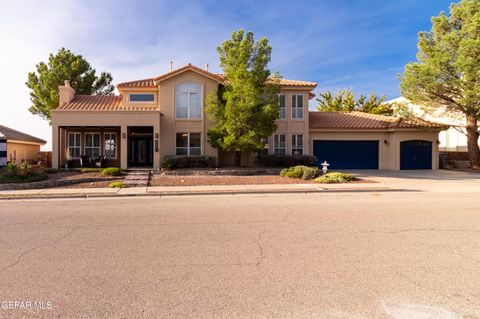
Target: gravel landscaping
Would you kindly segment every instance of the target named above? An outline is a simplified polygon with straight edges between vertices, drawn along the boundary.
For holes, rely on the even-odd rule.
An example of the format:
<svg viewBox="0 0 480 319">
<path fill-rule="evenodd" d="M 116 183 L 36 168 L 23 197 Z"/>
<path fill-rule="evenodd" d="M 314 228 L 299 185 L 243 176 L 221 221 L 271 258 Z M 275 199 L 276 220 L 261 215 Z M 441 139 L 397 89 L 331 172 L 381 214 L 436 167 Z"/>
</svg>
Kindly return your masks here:
<svg viewBox="0 0 480 319">
<path fill-rule="evenodd" d="M 116 181 L 123 181 L 124 177 L 105 176 L 98 172 L 87 172 L 83 173 L 77 172 L 59 172 L 61 173 L 50 174 L 48 179 L 59 180 L 68 180 L 72 182 L 72 184 L 63 186 L 55 187 L 58 188 L 99 188 L 108 187 L 111 182 Z M 85 179 L 89 180 L 96 179 L 96 181 L 82 182 L 79 181 Z"/>
</svg>

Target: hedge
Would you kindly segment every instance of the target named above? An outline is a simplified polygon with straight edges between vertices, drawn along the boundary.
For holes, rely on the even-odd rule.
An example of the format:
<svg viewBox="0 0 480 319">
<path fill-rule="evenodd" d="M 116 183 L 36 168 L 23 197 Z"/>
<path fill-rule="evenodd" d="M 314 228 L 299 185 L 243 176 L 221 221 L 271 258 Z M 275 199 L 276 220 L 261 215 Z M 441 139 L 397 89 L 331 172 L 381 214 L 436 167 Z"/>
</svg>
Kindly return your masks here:
<svg viewBox="0 0 480 319">
<path fill-rule="evenodd" d="M 271 167 L 290 167 L 299 165 L 308 166 L 316 166 L 317 160 L 315 156 L 309 155 L 278 155 L 271 154 L 267 155 L 260 155 L 258 160 L 266 166 Z"/>
<path fill-rule="evenodd" d="M 211 168 L 216 167 L 216 158 L 211 156 L 166 156 L 160 167 L 167 169 L 190 168 Z"/>
</svg>

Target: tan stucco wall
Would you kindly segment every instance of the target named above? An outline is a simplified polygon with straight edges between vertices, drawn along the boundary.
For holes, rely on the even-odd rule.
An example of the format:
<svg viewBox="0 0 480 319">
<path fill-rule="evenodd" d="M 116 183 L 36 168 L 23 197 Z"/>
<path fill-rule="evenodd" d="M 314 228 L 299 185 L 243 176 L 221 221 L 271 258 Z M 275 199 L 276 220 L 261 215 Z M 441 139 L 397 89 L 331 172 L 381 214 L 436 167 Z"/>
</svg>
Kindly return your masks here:
<svg viewBox="0 0 480 319">
<path fill-rule="evenodd" d="M 162 160 L 167 155 L 175 155 L 176 149 L 176 133 L 188 132 L 189 133 L 202 133 L 202 154 L 210 156 L 218 157 L 218 150 L 212 147 L 207 141 L 207 134 L 208 129 L 213 123 L 204 112 L 205 106 L 205 98 L 211 92 L 216 92 L 218 88 L 218 82 L 192 71 L 187 71 L 171 78 L 160 82 L 160 91 L 159 96 L 160 108 L 163 115 L 161 119 L 160 150 L 160 157 Z M 195 119 L 189 120 L 177 120 L 175 114 L 175 86 L 184 82 L 194 82 L 202 85 L 202 119 L 196 120 Z"/>
<path fill-rule="evenodd" d="M 20 165 L 25 158 L 29 162 L 36 162 L 38 154 L 40 151 L 40 145 L 27 144 L 16 142 L 11 142 L 7 141 L 7 161 L 14 161 L 15 165 Z"/>
<path fill-rule="evenodd" d="M 439 163 L 439 151 L 437 142 L 438 140 L 438 132 L 436 131 L 415 130 L 411 131 L 380 131 L 376 132 L 362 131 L 352 131 L 348 132 L 332 131 L 325 130 L 321 131 L 313 130 L 310 133 L 309 149 L 311 154 L 313 154 L 313 140 L 379 140 L 379 170 L 400 170 L 400 144 L 402 141 L 415 140 L 422 140 L 432 142 L 432 169 L 438 169 Z"/>
<path fill-rule="evenodd" d="M 309 89 L 299 90 L 293 90 L 282 88 L 280 93 L 285 95 L 285 119 L 279 119 L 276 121 L 277 127 L 275 134 L 286 134 L 286 154 L 291 154 L 292 150 L 292 134 L 303 134 L 304 147 L 303 154 L 310 154 L 310 148 L 308 147 L 309 135 L 309 125 L 308 106 L 309 98 L 308 94 L 310 90 Z M 292 119 L 292 94 L 303 94 L 304 119 Z M 273 135 L 268 138 L 268 150 L 269 154 L 274 154 L 274 142 Z"/>
</svg>

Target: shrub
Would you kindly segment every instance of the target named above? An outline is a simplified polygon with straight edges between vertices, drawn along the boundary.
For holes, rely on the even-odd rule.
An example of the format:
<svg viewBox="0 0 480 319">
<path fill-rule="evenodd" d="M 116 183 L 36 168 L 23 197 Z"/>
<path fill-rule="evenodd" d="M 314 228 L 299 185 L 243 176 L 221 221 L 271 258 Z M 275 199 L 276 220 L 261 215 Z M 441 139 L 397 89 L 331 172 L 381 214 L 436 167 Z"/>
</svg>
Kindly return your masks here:
<svg viewBox="0 0 480 319">
<path fill-rule="evenodd" d="M 110 167 L 102 170 L 102 175 L 107 176 L 120 176 L 122 173 L 122 169 L 120 168 L 114 167 Z"/>
<path fill-rule="evenodd" d="M 309 166 L 315 166 L 317 161 L 315 156 L 309 155 L 277 155 L 271 154 L 269 155 L 259 155 L 258 159 L 266 166 L 271 167 L 288 167 L 300 165 Z"/>
<path fill-rule="evenodd" d="M 356 180 L 356 177 L 351 174 L 336 172 L 330 172 L 315 179 L 314 181 L 320 183 L 345 183 Z"/>
<path fill-rule="evenodd" d="M 101 172 L 104 170 L 101 168 L 75 168 L 74 171 L 81 172 L 81 173 L 94 172 Z"/>
<path fill-rule="evenodd" d="M 216 161 L 215 157 L 207 156 L 166 156 L 164 160 L 161 165 L 161 167 L 167 169 L 190 168 L 212 168 L 216 166 Z"/>
<path fill-rule="evenodd" d="M 54 174 L 64 171 L 61 169 L 49 168 L 45 168 L 44 171 L 47 174 Z"/>
<path fill-rule="evenodd" d="M 111 188 L 126 188 L 126 185 L 121 181 L 116 181 L 109 184 L 110 189 Z"/>
<path fill-rule="evenodd" d="M 318 175 L 318 171 L 319 172 L 317 167 L 310 167 L 301 165 L 297 165 L 289 168 L 284 169 L 280 172 L 280 176 L 284 177 L 295 178 L 301 178 L 305 180 L 309 180 L 314 178 Z"/>
<path fill-rule="evenodd" d="M 20 170 L 14 163 L 9 163 L 2 171 L 0 174 L 0 183 L 28 183 L 40 181 L 44 180 L 49 177 L 45 173 L 36 171 L 32 171 L 28 164 L 24 165 L 23 163 Z"/>
</svg>

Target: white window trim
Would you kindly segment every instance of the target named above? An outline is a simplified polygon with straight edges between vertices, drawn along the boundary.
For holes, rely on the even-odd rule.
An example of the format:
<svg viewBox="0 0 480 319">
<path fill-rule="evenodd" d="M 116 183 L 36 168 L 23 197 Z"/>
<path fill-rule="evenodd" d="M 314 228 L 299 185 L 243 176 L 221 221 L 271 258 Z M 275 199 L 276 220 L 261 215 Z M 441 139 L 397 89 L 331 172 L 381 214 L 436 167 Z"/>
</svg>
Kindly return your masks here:
<svg viewBox="0 0 480 319">
<path fill-rule="evenodd" d="M 183 82 L 175 83 L 174 88 L 174 105 L 175 119 L 181 121 L 199 121 L 203 120 L 204 100 L 204 85 L 193 81 L 187 81 Z M 177 109 L 176 101 L 177 97 L 177 85 L 183 84 L 184 83 L 192 83 L 199 84 L 200 86 L 200 117 L 198 118 L 190 118 L 190 97 L 188 98 L 187 117 L 185 118 L 178 118 L 176 109 Z M 188 95 L 190 95 L 191 91 L 187 91 Z M 195 93 L 197 92 L 192 92 Z M 196 132 L 191 132 L 194 133 Z"/>
<path fill-rule="evenodd" d="M 104 156 L 107 156 L 107 159 L 116 160 L 118 159 L 118 136 L 117 132 L 104 132 L 103 135 L 103 142 L 104 152 Z M 106 136 L 107 134 L 116 136 L 115 137 L 115 156 L 113 157 L 108 157 L 106 154 Z"/>
<path fill-rule="evenodd" d="M 281 134 L 274 134 L 273 139 L 273 154 L 278 155 L 286 155 L 287 153 L 287 134 L 283 134 L 285 133 Z M 283 147 L 277 147 L 277 136 L 278 138 L 278 145 L 280 146 L 280 136 L 284 136 L 284 145 Z M 282 149 L 284 150 L 283 154 L 277 153 L 276 149 Z"/>
<path fill-rule="evenodd" d="M 99 152 L 99 156 L 100 158 L 102 154 L 101 153 L 102 148 L 101 145 L 102 145 L 101 141 L 102 141 L 100 132 L 85 132 L 84 135 L 84 155 L 86 155 L 86 150 L 87 148 L 92 149 L 96 149 L 98 147 L 93 147 L 89 146 L 87 147 L 87 135 L 99 135 L 99 147 L 98 145 Z M 92 141 L 94 140 L 93 138 Z"/>
<path fill-rule="evenodd" d="M 296 93 L 298 94 L 292 94 L 291 116 L 291 119 L 294 120 L 304 120 L 305 116 L 305 112 L 304 108 L 305 108 L 304 94 Z M 295 104 L 299 105 L 298 104 L 298 97 L 301 96 L 302 102 L 302 107 L 294 107 L 293 102 L 293 98 L 295 98 L 296 102 Z M 302 112 L 302 117 L 294 117 L 295 112 L 293 111 L 296 110 L 301 108 Z"/>
<path fill-rule="evenodd" d="M 69 145 L 70 139 L 69 135 L 74 135 L 78 134 L 80 137 L 80 142 L 78 146 L 76 144 L 74 148 L 78 148 L 79 150 L 80 156 L 78 157 L 71 157 L 73 159 L 79 159 L 82 154 L 82 136 L 81 132 L 68 132 L 67 137 L 67 145 L 68 157 L 70 157 L 70 144 Z"/>
<path fill-rule="evenodd" d="M 183 149 L 186 147 L 177 147 L 176 140 L 176 135 L 179 134 L 187 134 L 187 148 L 186 146 L 187 151 L 187 155 L 182 155 L 185 156 L 202 156 L 204 152 L 203 151 L 203 133 L 201 132 L 177 132 L 174 134 L 175 142 L 175 156 L 183 156 L 181 155 L 177 155 L 177 148 L 181 148 Z M 190 134 L 200 134 L 200 154 L 198 155 L 191 155 L 190 152 Z"/>
<path fill-rule="evenodd" d="M 277 94 L 277 95 L 279 99 L 279 103 L 278 101 L 279 107 L 279 116 L 278 120 L 285 120 L 287 119 L 286 112 L 287 107 L 286 106 L 287 97 L 285 93 L 281 93 Z M 280 96 L 283 96 L 284 98 L 284 108 L 283 106 L 284 113 L 284 117 L 280 117 L 280 109 L 282 109 L 282 107 L 280 107 Z"/>
<path fill-rule="evenodd" d="M 295 133 L 290 136 L 292 136 L 291 151 L 292 156 L 294 153 L 294 149 L 300 149 L 300 147 L 294 147 L 293 139 L 295 138 L 295 145 L 299 144 L 298 143 L 298 136 L 302 136 L 302 148 L 301 146 L 302 154 L 300 155 L 303 155 L 305 151 L 305 141 L 304 134 L 302 133 Z"/>
<path fill-rule="evenodd" d="M 128 96 L 128 102 L 132 104 L 153 104 L 157 103 L 157 95 L 156 93 L 148 92 L 141 93 L 137 92 L 138 93 L 129 93 Z M 154 101 L 132 101 L 130 96 L 133 95 L 137 95 L 139 94 L 150 94 L 154 96 Z"/>
</svg>

